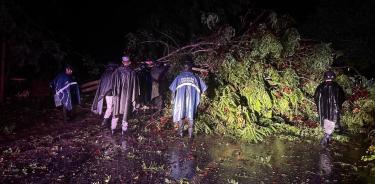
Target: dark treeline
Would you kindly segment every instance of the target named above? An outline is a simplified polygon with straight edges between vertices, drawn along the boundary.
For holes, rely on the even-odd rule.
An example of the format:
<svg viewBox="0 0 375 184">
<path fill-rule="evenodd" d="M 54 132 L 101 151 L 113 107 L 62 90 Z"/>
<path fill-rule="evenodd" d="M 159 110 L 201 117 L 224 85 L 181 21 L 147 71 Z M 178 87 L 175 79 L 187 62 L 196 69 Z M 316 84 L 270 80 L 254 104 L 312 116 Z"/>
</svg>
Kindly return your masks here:
<svg viewBox="0 0 375 184">
<path fill-rule="evenodd" d="M 2 0 L 1 5 L 1 26 L 3 40 L 8 41 L 6 72 L 8 77 L 28 73 L 29 76 L 42 75 L 50 77 L 65 63 L 74 63 L 78 69 L 78 77 L 84 80 L 96 78 L 102 65 L 109 61 L 116 61 L 129 46 L 129 33 L 146 33 L 150 40 L 158 40 L 163 37 L 173 43 L 171 49 L 176 48 L 206 35 L 212 31 L 202 24 L 203 17 L 213 14 L 217 15 L 218 19 L 216 24 L 230 24 L 239 34 L 244 23 L 250 23 L 262 9 L 271 9 L 280 14 L 288 14 L 292 16 L 303 37 L 319 41 L 332 42 L 334 48 L 343 51 L 343 65 L 351 64 L 360 69 L 361 73 L 371 76 L 370 69 L 373 64 L 373 39 L 372 33 L 374 29 L 373 21 L 375 17 L 371 14 L 374 4 L 371 0 L 358 2 L 342 1 L 330 1 L 286 2 L 254 1 L 241 0 L 229 1 L 209 0 L 201 1 L 197 0 L 189 1 L 158 1 L 154 0 L 122 1 L 107 3 L 88 1 L 49 1 L 45 0 L 36 2 L 15 0 L 7 1 Z M 159 44 L 146 44 L 142 50 L 128 50 L 136 55 L 141 55 L 137 59 L 155 59 L 163 55 L 163 46 Z"/>
</svg>

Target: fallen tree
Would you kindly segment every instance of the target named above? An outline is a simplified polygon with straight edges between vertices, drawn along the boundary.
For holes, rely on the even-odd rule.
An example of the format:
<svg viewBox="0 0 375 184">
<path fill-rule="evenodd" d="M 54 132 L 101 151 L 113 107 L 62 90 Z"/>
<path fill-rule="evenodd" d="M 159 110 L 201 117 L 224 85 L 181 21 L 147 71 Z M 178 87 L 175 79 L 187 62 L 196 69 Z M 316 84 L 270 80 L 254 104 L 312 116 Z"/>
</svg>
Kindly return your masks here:
<svg viewBox="0 0 375 184">
<path fill-rule="evenodd" d="M 229 135 L 248 141 L 262 141 L 264 137 L 276 133 L 284 133 L 302 136 L 319 137 L 322 131 L 318 128 L 318 117 L 312 96 L 316 87 L 322 80 L 323 73 L 329 69 L 334 70 L 338 76 L 337 81 L 346 91 L 348 99 L 344 106 L 342 117 L 343 124 L 350 133 L 368 132 L 368 127 L 374 126 L 375 98 L 372 94 L 375 88 L 367 79 L 360 75 L 346 75 L 347 67 L 335 68 L 331 66 L 337 53 L 329 43 L 323 43 L 311 40 L 302 39 L 297 29 L 293 28 L 293 22 L 288 16 L 277 16 L 274 12 L 263 11 L 248 23 L 242 31 L 236 31 L 233 27 L 226 25 L 213 29 L 212 33 L 186 45 L 178 48 L 173 44 L 169 45 L 164 55 L 156 61 L 169 63 L 171 67 L 168 76 L 170 81 L 180 70 L 181 63 L 188 54 L 199 68 L 199 72 L 209 85 L 209 92 L 203 99 L 196 127 L 198 131 L 206 133 L 217 133 Z M 168 39 L 162 42 L 168 45 Z M 140 46 L 135 43 L 135 47 Z"/>
</svg>

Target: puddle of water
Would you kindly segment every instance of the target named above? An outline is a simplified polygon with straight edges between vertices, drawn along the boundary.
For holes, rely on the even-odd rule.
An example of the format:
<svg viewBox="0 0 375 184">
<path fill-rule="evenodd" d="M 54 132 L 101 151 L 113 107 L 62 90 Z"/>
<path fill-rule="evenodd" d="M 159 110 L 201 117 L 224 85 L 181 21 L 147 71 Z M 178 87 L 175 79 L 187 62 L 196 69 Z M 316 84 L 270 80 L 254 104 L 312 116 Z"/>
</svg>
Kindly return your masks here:
<svg viewBox="0 0 375 184">
<path fill-rule="evenodd" d="M 318 143 L 296 142 L 290 142 L 275 138 L 271 139 L 267 142 L 258 144 L 247 144 L 235 143 L 228 139 L 209 137 L 199 137 L 194 140 L 194 146 L 190 146 L 185 143 L 176 143 L 170 146 L 167 156 L 167 159 L 171 169 L 170 175 L 176 180 L 186 179 L 190 181 L 197 181 L 213 183 L 318 183 L 368 183 L 375 182 L 375 178 L 367 175 L 360 158 L 364 152 L 364 148 L 360 145 L 351 143 L 345 144 L 335 143 L 327 149 L 322 149 Z"/>
<path fill-rule="evenodd" d="M 191 181 L 196 174 L 196 171 L 197 163 L 195 155 L 193 155 L 193 149 L 191 144 L 186 144 L 182 142 L 182 143 L 178 144 L 178 143 L 171 146 L 168 151 L 167 156 L 167 160 L 170 167 L 170 176 L 174 179 L 180 181 L 178 180 L 186 179 L 190 181 Z"/>
</svg>

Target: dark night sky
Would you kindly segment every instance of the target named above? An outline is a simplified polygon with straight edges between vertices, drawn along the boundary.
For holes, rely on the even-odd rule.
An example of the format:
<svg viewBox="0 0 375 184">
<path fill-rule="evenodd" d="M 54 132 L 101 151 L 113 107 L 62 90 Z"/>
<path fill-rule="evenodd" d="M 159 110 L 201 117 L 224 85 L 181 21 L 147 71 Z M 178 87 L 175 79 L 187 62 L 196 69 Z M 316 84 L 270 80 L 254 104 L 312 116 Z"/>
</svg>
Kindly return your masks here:
<svg viewBox="0 0 375 184">
<path fill-rule="evenodd" d="M 153 11 L 155 6 L 161 7 L 165 7 L 166 11 L 170 8 L 174 8 L 175 1 L 171 0 L 158 1 L 156 0 L 139 0 L 117 1 L 91 1 L 45 0 L 37 1 L 19 1 L 26 13 L 38 24 L 46 27 L 59 35 L 59 36 L 68 38 L 72 47 L 80 52 L 90 54 L 99 59 L 112 59 L 117 58 L 121 54 L 124 42 L 124 35 L 129 32 L 140 28 L 140 22 L 142 17 Z M 283 1 L 276 4 L 266 0 L 267 1 L 254 1 L 254 6 L 262 8 L 273 9 L 281 13 L 287 13 L 302 21 L 314 10 L 314 3 L 302 2 Z"/>
<path fill-rule="evenodd" d="M 158 15 L 163 14 L 163 20 L 170 19 L 181 24 L 188 24 L 193 21 L 191 17 L 184 18 L 184 21 L 180 21 L 181 17 L 175 16 L 180 11 L 191 5 L 191 1 L 161 0 L 93 1 L 83 0 L 79 1 L 65 0 L 47 0 L 31 1 L 15 0 L 22 8 L 27 16 L 37 24 L 49 30 L 59 37 L 63 43 L 68 43 L 67 47 L 80 53 L 91 55 L 100 62 L 116 61 L 122 54 L 125 44 L 125 34 L 145 27 L 145 21 L 151 15 Z M 375 6 L 373 0 L 354 1 L 346 0 L 321 0 L 293 1 L 249 0 L 250 8 L 275 10 L 279 14 L 290 14 L 297 22 L 297 27 L 303 38 L 311 38 L 318 41 L 332 42 L 335 49 L 345 49 L 346 61 L 352 62 L 354 66 L 370 76 L 374 76 L 371 69 L 375 62 L 372 58 L 374 57 L 375 40 L 373 35 L 375 18 L 371 12 Z M 198 2 L 198 6 L 202 6 L 203 11 L 214 12 L 218 9 L 207 8 L 207 4 L 215 2 L 215 7 L 224 7 L 235 1 L 243 0 L 224 1 L 214 0 L 203 0 Z"/>
</svg>

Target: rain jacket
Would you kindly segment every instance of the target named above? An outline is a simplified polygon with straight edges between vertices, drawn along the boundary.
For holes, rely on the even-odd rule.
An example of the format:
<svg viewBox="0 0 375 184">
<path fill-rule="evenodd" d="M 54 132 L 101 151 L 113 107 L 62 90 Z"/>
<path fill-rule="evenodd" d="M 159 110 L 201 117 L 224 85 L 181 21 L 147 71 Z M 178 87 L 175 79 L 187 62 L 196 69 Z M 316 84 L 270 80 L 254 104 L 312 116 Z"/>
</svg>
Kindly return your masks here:
<svg viewBox="0 0 375 184">
<path fill-rule="evenodd" d="M 159 96 L 161 96 L 162 90 L 165 88 L 167 87 L 163 84 L 165 83 L 164 78 L 166 71 L 167 73 L 168 68 L 167 66 L 161 65 L 156 65 L 158 66 L 154 66 L 151 70 L 150 73 L 152 80 L 152 88 L 151 99 L 153 99 Z"/>
<path fill-rule="evenodd" d="M 339 123 L 340 113 L 342 105 L 345 100 L 345 94 L 342 88 L 335 82 L 322 82 L 317 88 L 314 95 L 314 99 L 317 106 L 318 114 L 319 112 L 320 122 L 323 127 L 324 118 L 337 123 L 338 125 Z"/>
<path fill-rule="evenodd" d="M 172 83 L 169 88 L 172 92 L 174 108 L 173 106 L 173 122 L 178 122 L 184 118 L 188 118 L 190 120 L 194 120 L 194 116 L 196 112 L 198 106 L 200 102 L 200 94 L 206 91 L 207 87 L 203 80 L 197 76 L 190 72 L 184 71 L 177 76 Z"/>
<path fill-rule="evenodd" d="M 138 98 L 140 94 L 138 78 L 135 71 L 129 67 L 125 66 L 121 66 L 115 70 L 112 76 L 112 81 L 113 89 L 112 87 L 113 105 L 113 114 L 114 116 L 122 114 L 124 115 L 123 120 L 127 121 L 128 116 L 131 112 L 135 110 L 136 105 Z"/>
<path fill-rule="evenodd" d="M 105 71 L 102 75 L 100 79 L 100 82 L 93 101 L 91 110 L 96 114 L 102 115 L 103 104 L 103 101 L 106 95 L 111 96 L 112 94 L 112 75 L 117 66 L 116 64 L 108 64 Z"/>
<path fill-rule="evenodd" d="M 57 75 L 55 79 L 52 81 L 51 86 L 54 90 L 54 98 L 56 107 L 63 105 L 67 110 L 72 110 L 73 105 L 80 104 L 80 95 L 79 88 L 77 82 L 73 81 L 72 77 L 64 73 L 60 73 L 62 74 Z"/>
<path fill-rule="evenodd" d="M 150 102 L 151 101 L 152 85 L 152 80 L 151 75 L 150 73 L 151 69 L 144 65 L 145 66 L 142 66 L 140 71 L 139 72 L 138 76 L 139 76 L 140 89 L 141 93 L 140 100 L 144 103 L 146 104 Z"/>
</svg>

